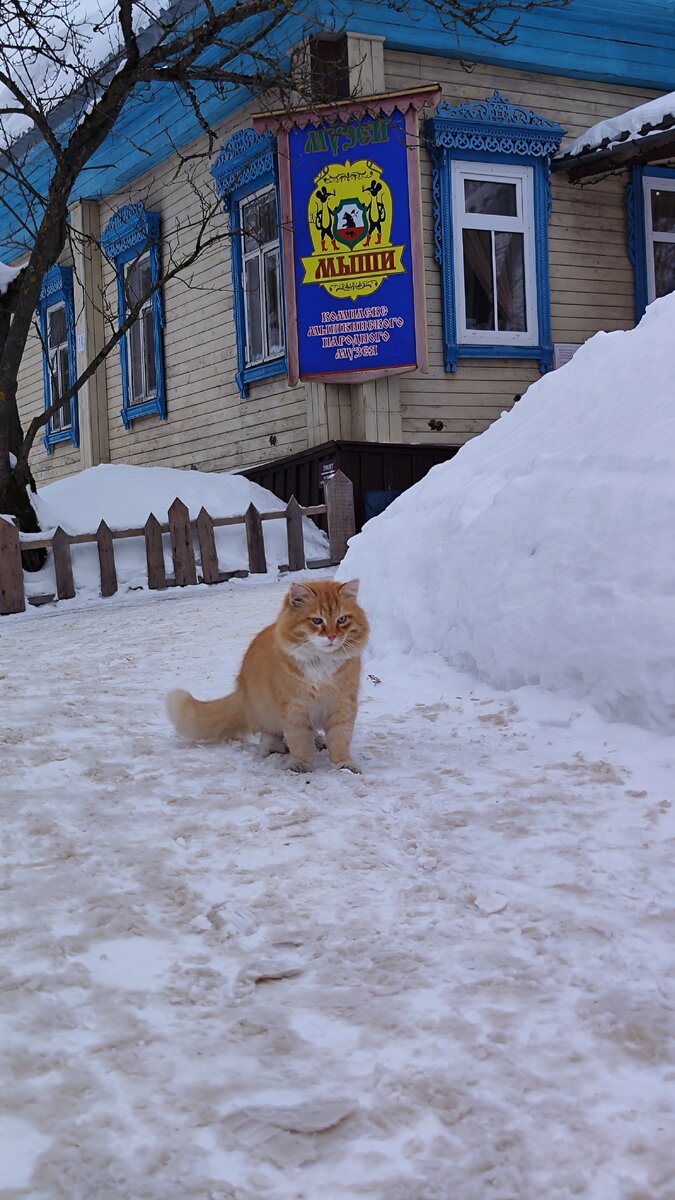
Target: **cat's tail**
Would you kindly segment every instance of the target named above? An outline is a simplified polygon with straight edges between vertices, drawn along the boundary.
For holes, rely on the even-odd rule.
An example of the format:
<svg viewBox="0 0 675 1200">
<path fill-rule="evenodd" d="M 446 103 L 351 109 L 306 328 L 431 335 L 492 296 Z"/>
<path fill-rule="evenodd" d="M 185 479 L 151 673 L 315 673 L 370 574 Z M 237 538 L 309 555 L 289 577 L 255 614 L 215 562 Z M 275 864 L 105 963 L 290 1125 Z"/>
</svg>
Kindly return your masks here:
<svg viewBox="0 0 675 1200">
<path fill-rule="evenodd" d="M 167 695 L 166 704 L 168 715 L 178 733 L 184 737 L 201 741 L 219 741 L 244 738 L 249 731 L 240 693 L 236 691 L 222 698 L 209 701 L 199 701 L 183 690 L 173 690 Z"/>
</svg>

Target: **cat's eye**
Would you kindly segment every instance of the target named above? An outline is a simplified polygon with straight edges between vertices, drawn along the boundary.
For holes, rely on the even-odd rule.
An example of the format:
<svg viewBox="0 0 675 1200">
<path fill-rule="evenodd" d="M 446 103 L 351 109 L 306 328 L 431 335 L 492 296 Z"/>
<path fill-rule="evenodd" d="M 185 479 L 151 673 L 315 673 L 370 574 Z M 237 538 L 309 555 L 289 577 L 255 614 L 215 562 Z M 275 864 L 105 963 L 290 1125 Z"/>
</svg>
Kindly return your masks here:
<svg viewBox="0 0 675 1200">
<path fill-rule="evenodd" d="M 342 625 L 346 624 L 349 619 L 348 615 L 344 615 L 337 618 L 336 624 L 338 625 Z"/>
<path fill-rule="evenodd" d="M 312 618 L 313 623 L 318 626 L 323 625 L 324 623 L 323 619 L 320 617 L 316 617 Z"/>
</svg>

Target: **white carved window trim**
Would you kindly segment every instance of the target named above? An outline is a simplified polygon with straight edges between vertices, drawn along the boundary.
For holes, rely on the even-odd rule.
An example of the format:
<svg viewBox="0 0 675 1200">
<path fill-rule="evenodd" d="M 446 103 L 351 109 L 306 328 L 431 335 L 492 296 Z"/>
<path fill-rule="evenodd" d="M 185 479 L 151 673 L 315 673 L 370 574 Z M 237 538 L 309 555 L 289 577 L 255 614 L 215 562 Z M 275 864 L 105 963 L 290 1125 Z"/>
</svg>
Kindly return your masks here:
<svg viewBox="0 0 675 1200">
<path fill-rule="evenodd" d="M 664 243 L 675 243 L 675 226 L 671 232 L 655 232 L 653 228 L 651 192 L 656 191 L 675 191 L 675 179 L 666 177 L 643 176 L 644 200 L 644 223 L 647 277 L 647 302 L 650 303 L 657 298 L 656 292 L 654 256 L 654 242 Z"/>
<path fill-rule="evenodd" d="M 279 227 L 276 186 L 272 184 L 247 194 L 239 202 L 241 253 L 241 284 L 246 335 L 246 368 L 279 359 L 285 352 L 285 343 Z M 277 236 L 264 243 L 260 242 L 247 252 L 245 242 L 245 223 L 244 210 L 251 204 L 258 201 L 265 195 L 273 195 L 277 226 Z M 249 300 L 251 299 L 247 285 L 247 263 L 258 260 L 259 293 L 257 298 L 262 336 L 262 354 L 253 355 L 250 349 L 251 339 L 249 325 Z M 278 315 L 279 343 L 272 342 L 270 320 L 271 310 L 267 293 L 266 260 L 271 257 L 276 262 L 276 310 Z"/>
<path fill-rule="evenodd" d="M 539 342 L 537 310 L 537 291 L 533 168 L 525 165 L 495 164 L 453 159 L 451 166 L 452 174 L 452 206 L 455 288 L 457 320 L 457 342 L 464 345 L 507 346 L 536 346 Z M 516 232 L 524 234 L 524 250 L 526 331 L 475 330 L 467 328 L 466 317 L 463 242 L 463 229 L 486 229 L 492 232 Z M 464 182 L 468 180 L 515 183 L 518 200 L 517 216 L 509 217 L 465 212 Z"/>
</svg>

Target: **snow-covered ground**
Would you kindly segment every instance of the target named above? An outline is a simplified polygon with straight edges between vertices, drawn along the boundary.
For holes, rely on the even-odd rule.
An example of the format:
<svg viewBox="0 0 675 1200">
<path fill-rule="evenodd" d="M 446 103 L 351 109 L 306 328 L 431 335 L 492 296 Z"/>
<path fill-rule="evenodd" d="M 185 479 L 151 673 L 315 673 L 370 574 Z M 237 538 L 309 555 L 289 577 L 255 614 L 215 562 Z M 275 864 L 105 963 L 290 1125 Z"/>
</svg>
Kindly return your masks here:
<svg viewBox="0 0 675 1200">
<path fill-rule="evenodd" d="M 248 638 L 274 616 L 286 584 L 269 577 L 160 595 L 132 594 L 82 608 L 69 603 L 0 620 L 0 753 L 5 904 L 0 1181 L 2 1200 L 581 1200 L 671 1200 L 675 1194 L 675 1058 L 673 738 L 633 726 L 605 723 L 588 704 L 530 687 L 503 693 L 451 669 L 439 655 L 369 657 L 355 744 L 364 776 L 332 772 L 323 760 L 311 777 L 291 776 L 277 759 L 259 760 L 254 744 L 201 747 L 179 743 L 163 715 L 163 693 L 179 684 L 204 697 L 226 691 Z"/>
</svg>

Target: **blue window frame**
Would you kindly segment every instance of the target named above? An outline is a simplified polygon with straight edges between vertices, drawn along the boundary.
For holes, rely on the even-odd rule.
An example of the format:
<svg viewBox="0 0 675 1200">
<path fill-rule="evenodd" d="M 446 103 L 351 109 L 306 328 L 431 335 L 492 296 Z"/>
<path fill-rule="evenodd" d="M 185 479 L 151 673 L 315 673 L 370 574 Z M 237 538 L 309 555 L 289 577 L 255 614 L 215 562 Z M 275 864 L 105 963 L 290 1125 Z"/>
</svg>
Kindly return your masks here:
<svg viewBox="0 0 675 1200">
<path fill-rule="evenodd" d="M 161 420 L 166 419 L 167 411 L 163 333 L 165 322 L 161 290 L 157 285 L 161 277 L 160 218 L 158 213 L 146 211 L 143 202 L 122 207 L 109 222 L 102 235 L 101 241 L 106 257 L 116 266 L 119 326 L 124 323 L 131 307 L 140 301 L 141 307 L 136 320 L 120 341 L 120 349 L 123 401 L 121 415 L 125 428 L 129 429 L 137 418 L 150 414 L 158 414 Z"/>
<path fill-rule="evenodd" d="M 72 268 L 56 265 L 50 269 L 44 277 L 38 311 L 43 353 L 44 396 L 45 408 L 49 408 L 55 400 L 64 394 L 77 378 L 75 323 Z M 79 425 L 77 395 L 75 394 L 67 404 L 50 418 L 44 437 L 44 444 L 48 454 L 52 454 L 55 445 L 62 442 L 71 442 L 75 447 L 79 447 Z"/>
<path fill-rule="evenodd" d="M 212 169 L 215 185 L 229 218 L 238 370 L 235 377 L 241 396 L 247 398 L 251 383 L 287 373 L 282 256 L 281 249 L 279 195 L 274 138 L 269 135 L 260 135 L 252 129 L 244 129 L 234 134 L 224 145 Z"/>
<path fill-rule="evenodd" d="M 486 101 L 456 105 L 443 102 L 425 128 L 434 164 L 433 187 L 435 256 L 442 273 L 443 318 L 445 370 L 455 372 L 460 359 L 513 358 L 538 360 L 542 372 L 552 367 L 552 347 L 547 225 L 551 210 L 550 159 L 564 137 L 564 128 L 531 110 L 513 105 L 496 90 Z"/>
<path fill-rule="evenodd" d="M 648 304 L 657 298 L 675 290 L 675 170 L 662 167 L 646 167 L 634 166 L 632 170 L 628 193 L 628 250 L 634 268 L 635 288 L 636 320 L 640 320 Z"/>
</svg>

